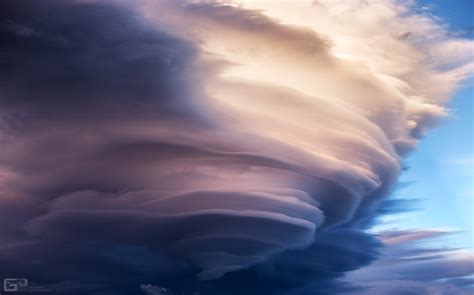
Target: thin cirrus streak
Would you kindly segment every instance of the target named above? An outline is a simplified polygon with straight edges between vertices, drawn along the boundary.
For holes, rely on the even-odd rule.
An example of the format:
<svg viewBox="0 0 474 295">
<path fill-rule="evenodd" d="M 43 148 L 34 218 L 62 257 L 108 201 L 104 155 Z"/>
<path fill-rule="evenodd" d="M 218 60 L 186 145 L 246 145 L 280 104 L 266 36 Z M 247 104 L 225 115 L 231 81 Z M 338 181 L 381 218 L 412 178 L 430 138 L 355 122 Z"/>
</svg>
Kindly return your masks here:
<svg viewBox="0 0 474 295">
<path fill-rule="evenodd" d="M 411 1 L 245 1 L 231 2 L 197 1 L 21 1 L 2 2 L 0 41 L 0 139 L 2 150 L 0 157 L 0 219 L 3 225 L 0 258 L 2 277 L 22 277 L 71 294 L 161 294 L 168 291 L 151 283 L 191 294 L 197 290 L 206 294 L 302 294 L 345 292 L 366 294 L 387 284 L 385 261 L 409 256 L 387 241 L 422 239 L 425 232 L 375 236 L 364 231 L 371 224 L 400 175 L 403 156 L 413 150 L 418 140 L 448 113 L 443 107 L 456 86 L 471 73 L 473 65 L 468 56 L 474 47 L 472 41 L 451 37 L 443 26 L 428 16 L 414 13 Z M 447 268 L 462 264 L 460 271 L 442 276 L 412 277 L 421 291 L 428 282 L 449 279 L 449 290 L 464 292 L 459 280 L 473 274 L 471 254 L 447 256 L 443 261 L 431 264 Z M 415 283 L 401 275 L 389 291 L 397 292 Z M 384 258 L 364 269 L 384 251 L 396 258 Z M 416 259 L 400 268 L 420 267 Z M 350 271 L 347 281 L 340 279 Z"/>
</svg>

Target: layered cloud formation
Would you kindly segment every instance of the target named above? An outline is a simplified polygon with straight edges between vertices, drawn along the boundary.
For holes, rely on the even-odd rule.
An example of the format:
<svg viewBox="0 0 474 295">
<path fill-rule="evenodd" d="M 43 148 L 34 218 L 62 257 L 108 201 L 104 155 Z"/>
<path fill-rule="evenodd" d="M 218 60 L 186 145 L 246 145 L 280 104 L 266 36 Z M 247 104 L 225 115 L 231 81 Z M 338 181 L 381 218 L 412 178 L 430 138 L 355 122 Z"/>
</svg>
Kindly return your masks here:
<svg viewBox="0 0 474 295">
<path fill-rule="evenodd" d="M 414 13 L 414 3 L 394 1 L 295 1 L 241 1 L 237 4 L 208 1 L 15 1 L 2 1 L 0 31 L 0 213 L 1 228 L 0 261 L 2 277 L 26 277 L 31 281 L 68 294 L 161 294 L 169 291 L 210 294 L 309 294 L 329 292 L 361 292 L 384 287 L 390 273 L 368 280 L 363 267 L 376 259 L 390 241 L 403 241 L 404 232 L 386 239 L 364 232 L 378 215 L 401 170 L 403 156 L 413 150 L 418 140 L 447 113 L 443 106 L 454 89 L 474 68 L 469 56 L 474 43 L 450 36 L 444 27 L 426 15 Z M 467 266 L 456 272 L 414 281 L 458 280 L 474 272 Z M 472 256 L 465 254 L 454 259 L 465 265 L 472 263 Z M 383 269 L 384 259 L 366 269 Z M 342 280 L 343 275 L 353 270 L 354 279 Z M 416 260 L 399 267 L 420 267 Z M 408 282 L 412 277 L 396 276 L 397 281 Z M 393 250 L 394 260 L 406 254 Z"/>
</svg>

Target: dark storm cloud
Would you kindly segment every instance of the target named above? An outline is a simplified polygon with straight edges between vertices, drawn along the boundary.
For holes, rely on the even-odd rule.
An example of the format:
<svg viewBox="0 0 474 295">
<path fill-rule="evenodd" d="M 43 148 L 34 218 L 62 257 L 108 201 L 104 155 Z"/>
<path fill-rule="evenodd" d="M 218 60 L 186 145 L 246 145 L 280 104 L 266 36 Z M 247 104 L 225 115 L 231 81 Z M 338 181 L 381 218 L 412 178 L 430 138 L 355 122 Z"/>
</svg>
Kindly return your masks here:
<svg viewBox="0 0 474 295">
<path fill-rule="evenodd" d="M 56 113 L 76 114 L 82 111 L 95 112 L 103 112 L 106 106 L 110 112 L 139 111 L 143 113 L 151 106 L 159 104 L 160 115 L 184 111 L 185 107 L 176 108 L 185 101 L 187 86 L 185 73 L 190 67 L 194 54 L 194 50 L 191 45 L 167 35 L 147 25 L 136 15 L 119 6 L 102 3 L 77 3 L 73 1 L 60 2 L 47 0 L 37 4 L 30 1 L 8 1 L 3 3 L 2 33 L 1 38 L 3 59 L 1 76 L 2 82 L 2 109 L 21 107 L 50 115 Z M 58 11 L 54 16 L 50 15 L 54 10 Z"/>
<path fill-rule="evenodd" d="M 381 203 L 401 170 L 396 146 L 399 135 L 404 136 L 405 115 L 398 106 L 400 98 L 386 90 L 372 74 L 349 69 L 331 55 L 329 42 L 310 30 L 283 25 L 256 11 L 216 4 L 163 1 L 153 2 L 145 18 L 133 1 L 2 1 L 0 27 L 0 216 L 2 240 L 0 244 L 0 277 L 27 277 L 29 281 L 68 294 L 166 294 L 174 292 L 213 294 L 314 294 L 354 288 L 353 284 L 341 280 L 345 273 L 359 269 L 376 260 L 384 246 L 377 237 L 361 230 L 378 214 L 400 210 L 396 202 Z M 255 81 L 230 81 L 219 76 L 234 60 L 228 60 L 204 45 L 206 40 L 230 42 L 231 54 L 245 52 L 251 44 L 251 56 L 264 54 L 295 74 L 294 82 L 310 82 L 300 89 Z M 321 69 L 318 77 L 329 83 L 319 92 L 311 88 L 315 83 L 301 77 L 313 77 L 307 68 Z M 422 123 L 429 110 L 411 119 Z M 193 35 L 195 27 L 207 33 Z M 460 279 L 458 272 L 445 278 Z"/>
<path fill-rule="evenodd" d="M 209 279 L 262 262 L 270 255 L 287 249 L 308 245 L 313 241 L 315 229 L 323 220 L 318 204 L 306 193 L 295 188 L 262 188 L 261 178 L 268 174 L 277 177 L 301 173 L 314 180 L 320 179 L 292 160 L 288 161 L 257 152 L 249 152 L 209 129 L 214 123 L 200 111 L 200 98 L 198 56 L 193 46 L 156 29 L 123 6 L 106 2 L 25 1 L 21 2 L 3 2 L 1 29 L 2 50 L 1 92 L 2 152 L 0 159 L 2 170 L 2 217 L 4 237 L 2 244 L 2 276 L 27 276 L 30 281 L 65 290 L 68 294 L 86 292 L 131 294 L 140 291 L 138 285 L 148 278 L 175 285 L 181 280 L 195 281 L 196 267 L 201 268 L 199 278 Z M 253 180 L 231 185 L 233 175 L 256 168 L 261 169 Z M 219 290 L 226 287 L 213 287 L 212 283 L 207 288 Z"/>
<path fill-rule="evenodd" d="M 154 264 L 172 271 L 175 266 L 164 256 L 146 249 L 115 251 L 113 245 L 84 240 L 49 239 L 41 234 L 33 237 L 22 229 L 31 219 L 43 214 L 47 208 L 49 200 L 56 199 L 63 193 L 85 188 L 115 191 L 143 184 L 134 182 L 134 174 L 138 179 L 137 164 L 123 165 L 120 158 L 127 143 L 135 141 L 120 129 L 149 124 L 157 129 L 178 128 L 176 123 L 181 117 L 194 126 L 207 124 L 188 97 L 199 97 L 199 88 L 193 86 L 197 79 L 191 79 L 187 72 L 194 67 L 195 49 L 190 44 L 170 36 L 146 24 L 140 17 L 124 7 L 103 2 L 94 3 L 67 1 L 1 1 L 0 36 L 1 65 L 0 78 L 0 120 L 2 151 L 0 158 L 2 175 L 0 208 L 2 227 L 1 259 L 2 264 L 1 277 L 28 277 L 31 282 L 61 290 L 68 294 L 97 291 L 101 294 L 131 294 L 139 292 L 138 285 L 145 277 L 144 272 L 155 276 Z M 192 150 L 162 144 L 153 148 L 164 158 L 170 150 L 179 155 L 192 154 Z M 129 153 L 145 151 L 132 142 L 127 149 Z M 133 257 L 131 264 L 118 258 L 125 253 Z M 118 277 L 131 278 L 120 283 Z M 97 233 L 108 229 L 100 228 Z M 112 226 L 107 230 L 114 231 Z"/>
</svg>

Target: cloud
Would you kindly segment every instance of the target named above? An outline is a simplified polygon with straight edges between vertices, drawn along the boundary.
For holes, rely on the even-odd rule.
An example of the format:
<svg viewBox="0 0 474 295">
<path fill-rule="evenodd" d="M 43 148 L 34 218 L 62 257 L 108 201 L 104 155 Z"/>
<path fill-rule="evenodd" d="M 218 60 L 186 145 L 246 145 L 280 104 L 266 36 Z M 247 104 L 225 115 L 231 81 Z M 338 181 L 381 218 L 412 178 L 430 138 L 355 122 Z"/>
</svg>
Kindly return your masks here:
<svg viewBox="0 0 474 295">
<path fill-rule="evenodd" d="M 472 165 L 474 162 L 474 157 L 470 156 L 472 157 L 466 157 L 462 158 L 454 159 L 448 163 L 455 165 L 463 166 Z"/>
<path fill-rule="evenodd" d="M 413 248 L 413 243 L 427 242 L 438 236 L 442 236 L 453 232 L 436 229 L 429 230 L 402 230 L 379 233 L 386 246 L 383 248 L 381 257 L 371 265 L 348 274 L 345 278 L 355 286 L 360 288 L 347 292 L 347 294 L 371 294 L 375 293 L 392 294 L 421 294 L 425 293 L 442 294 L 471 294 L 472 281 L 470 278 L 474 272 L 474 255 L 470 252 L 464 250 L 444 248 L 437 248 L 419 245 Z"/>
<path fill-rule="evenodd" d="M 303 294 L 353 288 L 340 278 L 377 260 L 384 247 L 380 238 L 364 231 L 378 214 L 392 210 L 386 198 L 393 188 L 402 169 L 402 157 L 414 148 L 418 140 L 444 116 L 444 103 L 471 64 L 464 56 L 473 43 L 446 38 L 444 29 L 430 18 L 410 13 L 410 5 L 395 6 L 393 2 L 354 7 L 346 17 L 346 4 L 263 6 L 263 2 L 244 2 L 242 6 L 205 1 L 21 1 L 3 1 L 0 25 L 0 221 L 8 226 L 1 227 L 0 259 L 3 277 L 26 277 L 33 282 L 63 286 L 68 294 L 101 294 L 138 294 L 169 291 L 210 294 L 263 294 Z M 440 259 L 416 267 L 427 275 L 419 281 L 447 278 L 460 280 L 471 271 L 464 257 Z M 390 245 L 433 234 L 419 232 L 408 235 L 393 234 L 381 240 Z M 428 268 L 443 269 L 453 263 L 461 267 L 461 271 L 434 278 Z M 316 23 L 307 23 L 294 15 L 312 13 Z M 446 63 L 451 49 L 458 53 L 456 59 Z M 370 45 L 364 43 L 370 35 L 375 37 Z"/>
<path fill-rule="evenodd" d="M 165 288 L 148 284 L 146 285 L 140 285 L 140 287 L 144 292 L 147 295 L 159 295 L 170 294 L 170 292 Z"/>
</svg>

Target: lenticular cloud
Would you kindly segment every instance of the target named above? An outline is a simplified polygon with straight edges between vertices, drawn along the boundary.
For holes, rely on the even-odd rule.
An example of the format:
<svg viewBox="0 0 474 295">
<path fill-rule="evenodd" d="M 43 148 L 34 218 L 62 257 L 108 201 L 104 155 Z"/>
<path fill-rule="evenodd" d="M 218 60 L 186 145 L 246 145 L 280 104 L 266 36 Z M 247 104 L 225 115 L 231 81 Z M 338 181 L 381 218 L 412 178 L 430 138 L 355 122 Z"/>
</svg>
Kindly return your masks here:
<svg viewBox="0 0 474 295">
<path fill-rule="evenodd" d="M 341 1 L 306 3 L 243 1 L 238 4 L 207 1 L 25 1 L 2 2 L 0 44 L 0 219 L 5 226 L 1 228 L 0 274 L 7 277 L 27 277 L 32 281 L 73 294 L 137 294 L 169 291 L 150 283 L 185 292 L 200 290 L 205 294 L 284 294 L 352 288 L 338 279 L 345 273 L 366 266 L 377 257 L 382 241 L 363 231 L 377 215 L 379 204 L 386 198 L 400 173 L 402 157 L 415 148 L 417 140 L 447 114 L 443 106 L 456 86 L 473 68 L 468 57 L 473 42 L 449 37 L 447 31 L 428 16 L 412 13 L 414 3 Z"/>
</svg>

